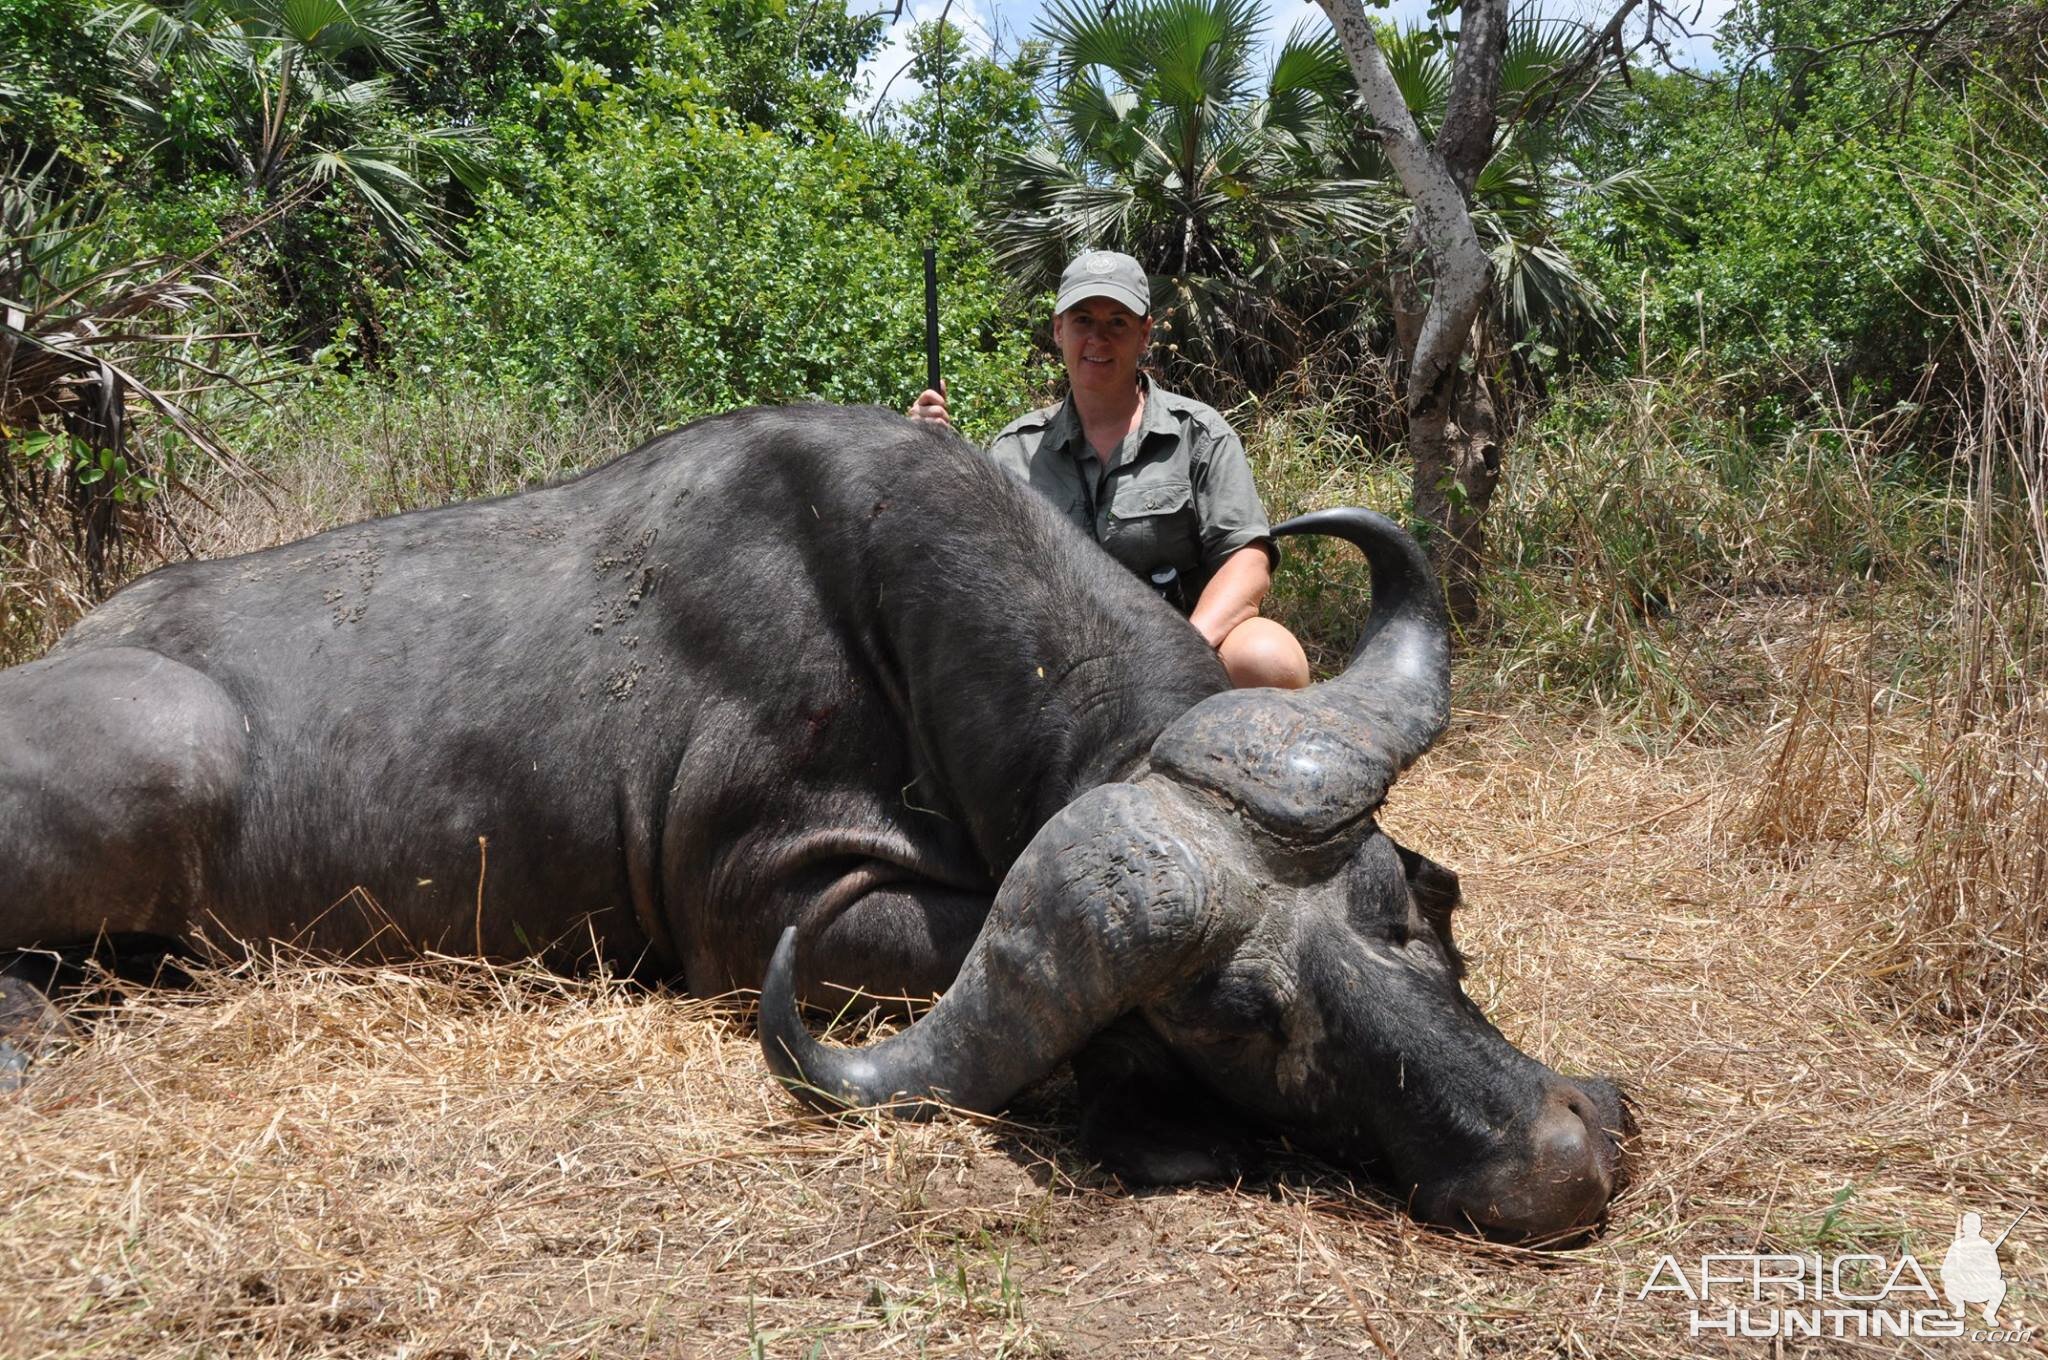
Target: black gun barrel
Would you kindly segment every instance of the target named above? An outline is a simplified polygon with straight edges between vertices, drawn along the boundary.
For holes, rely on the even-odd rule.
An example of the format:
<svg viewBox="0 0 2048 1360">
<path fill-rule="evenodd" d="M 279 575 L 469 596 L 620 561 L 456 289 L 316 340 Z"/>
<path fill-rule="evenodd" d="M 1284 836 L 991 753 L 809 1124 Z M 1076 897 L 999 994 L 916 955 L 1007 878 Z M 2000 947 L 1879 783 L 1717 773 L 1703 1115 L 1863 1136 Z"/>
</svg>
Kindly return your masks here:
<svg viewBox="0 0 2048 1360">
<path fill-rule="evenodd" d="M 941 382 L 939 331 L 938 285 L 935 248 L 928 244 L 923 251 L 923 260 L 925 295 L 925 346 L 928 390 L 939 391 Z"/>
</svg>

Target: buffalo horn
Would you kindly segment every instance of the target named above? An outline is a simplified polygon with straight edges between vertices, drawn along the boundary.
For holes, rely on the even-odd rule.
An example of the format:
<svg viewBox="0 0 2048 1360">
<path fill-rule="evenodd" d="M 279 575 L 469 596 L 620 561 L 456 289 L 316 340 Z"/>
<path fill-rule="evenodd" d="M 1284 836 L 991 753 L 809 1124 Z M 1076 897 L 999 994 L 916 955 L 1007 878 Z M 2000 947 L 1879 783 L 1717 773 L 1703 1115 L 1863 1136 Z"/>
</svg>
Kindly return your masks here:
<svg viewBox="0 0 2048 1360">
<path fill-rule="evenodd" d="M 1155 742 L 1149 755 L 1153 767 L 1179 780 L 1222 795 L 1270 832 L 1294 843 L 1331 843 L 1379 806 L 1396 776 L 1426 750 L 1447 723 L 1449 710 L 1448 630 L 1440 592 L 1426 558 L 1411 536 L 1387 518 L 1369 510 L 1346 508 L 1307 513 L 1275 527 L 1274 536 L 1313 532 L 1344 538 L 1365 552 L 1372 570 L 1372 606 L 1353 656 L 1342 674 L 1302 691 L 1234 690 L 1210 696 L 1170 725 Z"/>
<path fill-rule="evenodd" d="M 1272 529 L 1276 538 L 1304 532 L 1338 537 L 1358 548 L 1368 559 L 1372 581 L 1371 610 L 1345 671 L 1314 688 L 1356 699 L 1361 711 L 1385 727 L 1383 738 L 1399 772 L 1425 752 L 1448 724 L 1450 703 L 1449 629 L 1442 593 L 1427 557 L 1415 539 L 1391 519 L 1370 509 L 1348 507 L 1309 512 L 1289 519 Z"/>
<path fill-rule="evenodd" d="M 1011 869 L 958 976 L 930 1011 L 906 1030 L 861 1050 L 826 1046 L 809 1035 L 796 1005 L 794 928 L 783 932 L 762 987 L 760 1030 L 770 1069 L 804 1100 L 820 1108 L 905 1101 L 896 1111 L 921 1118 L 944 1106 L 992 1112 L 1073 1055 L 1095 1033 L 1196 970 L 1226 933 L 1210 908 L 1204 873 L 1193 851 L 1168 830 L 1160 794 L 1125 783 L 1094 789 L 1047 822 Z"/>
</svg>

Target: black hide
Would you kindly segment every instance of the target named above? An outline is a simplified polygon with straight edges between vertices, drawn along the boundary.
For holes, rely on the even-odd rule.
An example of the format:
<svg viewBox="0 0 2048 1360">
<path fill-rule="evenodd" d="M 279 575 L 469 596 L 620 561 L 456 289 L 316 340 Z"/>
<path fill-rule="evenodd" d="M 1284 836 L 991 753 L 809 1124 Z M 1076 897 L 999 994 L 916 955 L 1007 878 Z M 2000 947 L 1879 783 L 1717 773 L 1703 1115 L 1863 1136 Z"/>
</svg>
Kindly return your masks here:
<svg viewBox="0 0 2048 1360">
<path fill-rule="evenodd" d="M 956 438 L 880 411 L 801 406 L 702 420 L 556 487 L 352 525 L 261 553 L 165 568 L 136 581 L 75 627 L 45 659 L 0 674 L 0 946 L 72 946 L 106 933 L 180 935 L 190 926 L 338 951 L 533 953 L 647 966 L 706 994 L 759 983 L 782 927 L 828 942 L 848 981 L 931 992 L 951 979 L 1003 874 L 1041 824 L 1079 792 L 1134 766 L 1165 724 L 1226 683 L 1217 659 L 1181 619 L 1044 505 Z"/>
</svg>

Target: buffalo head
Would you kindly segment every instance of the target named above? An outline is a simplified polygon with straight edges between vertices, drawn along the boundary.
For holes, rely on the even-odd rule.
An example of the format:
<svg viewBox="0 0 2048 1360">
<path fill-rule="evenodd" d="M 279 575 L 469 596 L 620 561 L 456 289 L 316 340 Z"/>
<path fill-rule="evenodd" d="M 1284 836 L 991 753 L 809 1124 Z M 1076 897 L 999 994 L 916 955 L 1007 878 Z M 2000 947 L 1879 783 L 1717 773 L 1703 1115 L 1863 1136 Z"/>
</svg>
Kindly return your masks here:
<svg viewBox="0 0 2048 1360">
<path fill-rule="evenodd" d="M 1335 510 L 1299 517 L 1274 531 L 1334 533 L 1363 549 L 1373 568 L 1373 606 L 1357 650 L 1343 674 L 1304 691 L 1230 690 L 1201 702 L 1161 733 L 1138 772 L 1085 793 L 1047 822 L 1009 872 L 959 976 L 929 1013 L 905 1031 L 863 1050 L 823 1047 L 807 1033 L 793 1003 L 793 934 L 785 933 L 762 991 L 762 1037 L 771 1068 L 810 1098 L 871 1105 L 904 1096 L 993 1111 L 1120 1018 L 1136 1012 L 1224 1102 L 1339 1162 L 1375 1167 L 1423 1218 L 1514 1236 L 1553 1236 L 1595 1223 L 1615 1190 L 1623 1105 L 1611 1084 L 1562 1078 L 1513 1048 L 1464 994 L 1449 920 L 1458 896 L 1456 876 L 1391 841 L 1375 820 L 1392 780 L 1431 744 L 1449 719 L 1448 641 L 1440 594 L 1425 556 L 1397 525 L 1367 510 Z"/>
</svg>

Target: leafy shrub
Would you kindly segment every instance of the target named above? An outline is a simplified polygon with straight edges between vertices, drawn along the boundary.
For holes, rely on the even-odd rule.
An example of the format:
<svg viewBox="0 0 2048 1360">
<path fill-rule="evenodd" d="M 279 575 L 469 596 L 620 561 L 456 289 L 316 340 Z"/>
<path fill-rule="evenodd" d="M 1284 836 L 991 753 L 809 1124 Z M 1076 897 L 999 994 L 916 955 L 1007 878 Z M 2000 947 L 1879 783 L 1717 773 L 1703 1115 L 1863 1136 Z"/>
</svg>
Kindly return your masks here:
<svg viewBox="0 0 2048 1360">
<path fill-rule="evenodd" d="M 805 398 L 902 406 L 922 386 L 922 244 L 934 234 L 940 245 L 945 366 L 957 409 L 967 427 L 981 433 L 1005 422 L 1021 402 L 1027 379 L 1027 342 L 984 251 L 969 236 L 961 198 L 935 184 L 908 149 L 851 132 L 800 145 L 709 111 L 670 120 L 613 119 L 557 163 L 533 163 L 527 200 L 501 190 L 487 196 L 467 237 L 467 260 L 444 260 L 438 276 L 389 299 L 393 369 L 409 378 L 551 388 L 565 400 L 618 385 L 647 385 L 668 418 Z"/>
<path fill-rule="evenodd" d="M 1586 197 L 1572 227 L 1583 258 L 1604 259 L 1606 291 L 1622 312 L 1636 314 L 1642 364 L 1701 351 L 1718 371 L 1743 373 L 1748 390 L 1790 392 L 1810 387 L 1865 393 L 1880 406 L 1909 396 L 1944 330 L 1928 313 L 1940 290 L 1934 264 L 1939 250 L 1906 185 L 1910 175 L 1934 173 L 1946 160 L 1951 129 L 1923 117 L 1904 129 L 1813 117 L 1788 130 L 1754 126 L 1730 93 L 1668 79 L 1643 81 L 1630 130 L 1592 153 L 1600 169 L 1636 166 L 1661 184 L 1664 202 Z"/>
<path fill-rule="evenodd" d="M 0 162 L 45 166 L 54 159 L 64 167 L 55 176 L 60 187 L 68 187 L 74 179 L 103 176 L 122 159 L 118 123 L 102 85 L 108 62 L 104 37 L 87 26 L 91 5 L 85 0 L 9 0 L 0 9 L 0 105 Z"/>
</svg>

